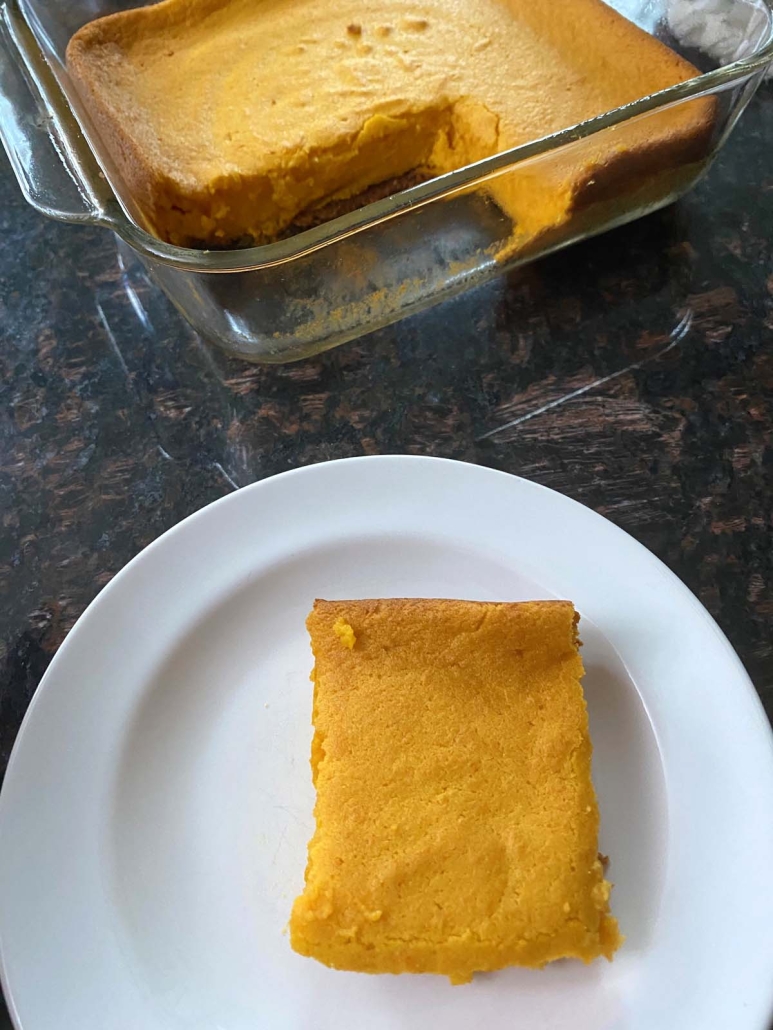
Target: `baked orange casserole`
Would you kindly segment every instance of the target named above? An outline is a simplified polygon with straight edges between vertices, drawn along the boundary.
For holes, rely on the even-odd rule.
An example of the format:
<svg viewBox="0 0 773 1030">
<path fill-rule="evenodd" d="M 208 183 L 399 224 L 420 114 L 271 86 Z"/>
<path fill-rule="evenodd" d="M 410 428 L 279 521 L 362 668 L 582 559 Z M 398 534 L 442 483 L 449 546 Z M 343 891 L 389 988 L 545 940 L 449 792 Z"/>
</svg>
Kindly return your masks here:
<svg viewBox="0 0 773 1030">
<path fill-rule="evenodd" d="M 189 246 L 221 246 L 270 241 L 319 207 L 361 195 L 371 187 L 408 175 L 429 178 L 554 132 L 697 75 L 697 69 L 598 0 L 363 0 L 167 0 L 105 17 L 83 26 L 71 39 L 67 53 L 68 69 L 115 167 L 150 228 L 167 242 Z M 487 190 L 527 239 L 565 223 L 577 206 L 621 184 L 704 156 L 712 124 L 712 101 L 703 99 L 606 134 L 550 167 L 524 168 L 491 181 Z"/>
<path fill-rule="evenodd" d="M 450 600 L 316 601 L 307 623 L 315 656 L 312 767 L 317 792 L 315 833 L 309 845 L 305 889 L 293 906 L 290 924 L 292 948 L 333 968 L 378 973 L 440 973 L 459 984 L 470 980 L 474 973 L 515 965 L 538 967 L 558 958 L 610 958 L 622 940 L 609 908 L 610 889 L 598 853 L 598 810 L 590 773 L 591 751 L 576 628 L 578 616 L 570 602 L 484 603 Z"/>
</svg>

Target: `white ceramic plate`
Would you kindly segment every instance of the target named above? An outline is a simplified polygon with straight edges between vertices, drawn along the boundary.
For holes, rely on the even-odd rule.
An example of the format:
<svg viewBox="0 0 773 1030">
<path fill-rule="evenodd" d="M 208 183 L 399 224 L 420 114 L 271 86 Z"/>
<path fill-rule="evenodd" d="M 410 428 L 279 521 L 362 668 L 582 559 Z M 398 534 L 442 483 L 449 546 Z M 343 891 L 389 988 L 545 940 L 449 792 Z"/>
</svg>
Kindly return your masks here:
<svg viewBox="0 0 773 1030">
<path fill-rule="evenodd" d="M 753 688 L 726 640 L 696 599 L 646 550 L 597 514 L 545 488 L 480 467 L 426 458 L 384 457 L 331 462 L 278 476 L 231 495 L 186 520 L 143 552 L 100 595 L 65 641 L 36 694 L 14 750 L 0 801 L 0 930 L 4 983 L 18 1027 L 28 1030 L 326 1030 L 425 1030 L 430 1026 L 519 1030 L 763 1030 L 771 1011 L 773 958 L 773 753 L 770 730 Z M 612 857 L 613 906 L 628 939 L 613 964 L 560 962 L 541 971 L 509 969 L 458 988 L 435 976 L 374 977 L 332 971 L 294 954 L 283 931 L 303 876 L 313 800 L 309 769 L 311 658 L 303 621 L 313 599 L 409 595 L 511 600 L 557 596 L 571 598 L 580 609 L 602 825 L 601 850 Z"/>
</svg>

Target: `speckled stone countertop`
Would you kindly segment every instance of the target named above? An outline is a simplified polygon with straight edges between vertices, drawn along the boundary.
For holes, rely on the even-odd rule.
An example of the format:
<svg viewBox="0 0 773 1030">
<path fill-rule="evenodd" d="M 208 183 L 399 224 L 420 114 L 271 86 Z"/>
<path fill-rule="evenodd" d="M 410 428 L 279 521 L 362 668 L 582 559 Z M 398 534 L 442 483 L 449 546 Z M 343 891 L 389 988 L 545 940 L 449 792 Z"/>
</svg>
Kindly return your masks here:
<svg viewBox="0 0 773 1030">
<path fill-rule="evenodd" d="M 47 222 L 25 205 L 5 161 L 0 161 L 0 613 L 0 769 L 4 769 L 21 718 L 50 659 L 86 605 L 132 556 L 180 519 L 231 490 L 290 467 L 351 455 L 402 452 L 449 456 L 513 472 L 560 490 L 604 514 L 656 553 L 697 594 L 728 635 L 773 715 L 773 159 L 773 89 L 767 86 L 753 103 L 706 181 L 679 205 L 479 289 L 443 306 L 314 359 L 282 367 L 253 367 L 226 359 L 204 346 L 138 268 L 121 269 L 110 233 Z"/>
</svg>

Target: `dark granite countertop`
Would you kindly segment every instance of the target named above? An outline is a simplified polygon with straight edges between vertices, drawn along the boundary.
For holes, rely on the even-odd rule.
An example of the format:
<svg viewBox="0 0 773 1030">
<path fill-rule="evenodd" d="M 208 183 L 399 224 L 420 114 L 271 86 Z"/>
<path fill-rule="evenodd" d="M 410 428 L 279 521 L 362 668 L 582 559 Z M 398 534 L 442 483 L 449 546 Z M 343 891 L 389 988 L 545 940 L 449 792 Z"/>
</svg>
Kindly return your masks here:
<svg viewBox="0 0 773 1030">
<path fill-rule="evenodd" d="M 229 491 L 289 467 L 351 455 L 405 451 L 454 457 L 513 472 L 560 490 L 601 512 L 651 549 L 697 594 L 730 638 L 773 716 L 773 159 L 773 88 L 758 95 L 707 179 L 679 205 L 481 288 L 441 307 L 314 359 L 282 367 L 254 367 L 225 359 L 202 344 L 137 268 L 120 269 L 114 239 L 107 231 L 54 224 L 26 207 L 5 161 L 0 161 L 0 515 L 0 769 L 4 769 L 20 720 L 51 657 L 87 604 L 130 558 L 178 520 Z"/>
</svg>

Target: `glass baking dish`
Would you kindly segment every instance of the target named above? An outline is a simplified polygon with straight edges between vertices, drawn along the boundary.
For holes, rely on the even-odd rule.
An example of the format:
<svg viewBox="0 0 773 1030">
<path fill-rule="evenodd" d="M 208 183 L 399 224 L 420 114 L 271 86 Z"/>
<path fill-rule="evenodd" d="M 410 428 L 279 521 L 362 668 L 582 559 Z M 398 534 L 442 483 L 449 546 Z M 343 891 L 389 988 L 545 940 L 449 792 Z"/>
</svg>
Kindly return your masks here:
<svg viewBox="0 0 773 1030">
<path fill-rule="evenodd" d="M 773 9 L 767 0 L 725 0 L 737 24 L 746 26 L 731 62 L 722 67 L 700 50 L 680 48 L 668 29 L 669 0 L 613 0 L 610 5 L 649 33 L 654 34 L 701 69 L 701 76 L 560 132 L 404 190 L 282 240 L 263 246 L 221 251 L 194 250 L 166 244 L 147 231 L 77 97 L 64 64 L 64 52 L 71 34 L 92 18 L 137 4 L 110 0 L 5 0 L 0 6 L 0 134 L 26 199 L 39 211 L 58 220 L 106 226 L 139 255 L 147 271 L 196 330 L 231 354 L 255 362 L 284 362 L 315 354 L 459 293 L 517 265 L 661 208 L 691 188 L 711 163 L 773 60 Z M 626 135 L 651 126 L 653 133 L 690 106 L 705 113 L 705 130 L 670 151 L 668 161 L 646 160 L 625 171 L 590 178 L 567 219 L 530 233 L 499 206 L 496 199 L 510 186 L 543 190 L 571 167 L 592 163 L 594 153 L 624 148 Z M 696 4 L 691 21 L 721 16 L 707 12 L 712 5 Z"/>
</svg>

